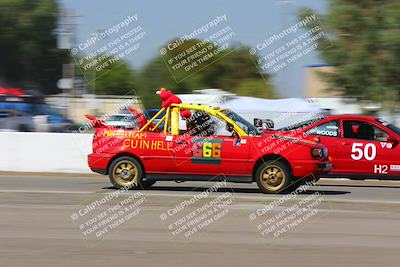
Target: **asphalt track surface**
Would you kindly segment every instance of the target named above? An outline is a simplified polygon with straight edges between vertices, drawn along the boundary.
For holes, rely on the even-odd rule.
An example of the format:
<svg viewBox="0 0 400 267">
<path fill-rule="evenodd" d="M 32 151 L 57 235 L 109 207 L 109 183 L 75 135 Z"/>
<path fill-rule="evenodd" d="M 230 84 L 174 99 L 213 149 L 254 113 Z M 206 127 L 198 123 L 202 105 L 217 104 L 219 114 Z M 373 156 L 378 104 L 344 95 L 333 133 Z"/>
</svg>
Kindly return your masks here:
<svg viewBox="0 0 400 267">
<path fill-rule="evenodd" d="M 93 210 L 87 211 L 88 205 L 104 199 L 117 191 L 111 187 L 107 178 L 98 176 L 83 176 L 0 174 L 0 266 L 115 266 L 220 266 L 400 266 L 400 182 L 331 180 L 322 180 L 315 186 L 307 188 L 292 198 L 285 194 L 273 195 L 262 195 L 254 184 L 225 184 L 215 192 L 208 193 L 207 188 L 217 184 L 188 182 L 178 184 L 174 182 L 158 182 L 149 190 L 131 190 L 123 192 L 116 197 L 100 204 Z M 174 213 L 180 204 L 194 200 L 191 204 Z M 116 213 L 120 218 L 119 222 L 103 220 L 109 216 L 115 218 Z M 168 214 L 165 220 L 160 219 L 164 214 Z M 83 233 L 91 228 L 92 232 Z M 103 224 L 96 224 L 102 220 Z"/>
</svg>

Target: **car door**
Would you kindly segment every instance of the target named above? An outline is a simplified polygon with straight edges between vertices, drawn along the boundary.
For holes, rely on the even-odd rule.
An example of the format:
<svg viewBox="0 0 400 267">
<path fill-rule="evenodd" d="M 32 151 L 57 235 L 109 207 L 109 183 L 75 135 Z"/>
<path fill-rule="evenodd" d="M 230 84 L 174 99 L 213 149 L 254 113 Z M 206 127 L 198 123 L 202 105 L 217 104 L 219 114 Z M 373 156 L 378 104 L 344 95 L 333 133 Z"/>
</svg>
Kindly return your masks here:
<svg viewBox="0 0 400 267">
<path fill-rule="evenodd" d="M 172 151 L 174 152 L 176 164 L 180 172 L 191 174 L 212 175 L 239 176 L 245 175 L 248 171 L 249 144 L 247 142 L 246 138 L 239 139 L 235 133 L 224 130 L 227 124 L 224 121 L 211 115 L 206 115 L 207 119 L 212 122 L 206 123 L 202 122 L 207 126 L 198 130 L 189 129 L 186 134 L 174 137 L 173 147 Z"/>
<path fill-rule="evenodd" d="M 178 173 L 184 174 L 201 175 L 217 175 L 221 173 L 221 160 L 222 142 L 218 138 L 211 136 L 201 136 L 179 135 L 173 137 L 172 146 L 172 151 L 174 155 L 174 163 Z"/>
<path fill-rule="evenodd" d="M 213 136 L 213 132 L 206 131 L 211 128 L 213 121 L 208 113 L 201 111 L 192 111 L 192 117 L 187 121 L 180 118 L 179 121 L 179 135 L 173 136 L 172 145 L 172 150 L 177 171 L 178 174 L 203 175 L 217 175 L 221 173 L 221 161 L 220 157 L 221 147 L 221 142 Z"/>
<path fill-rule="evenodd" d="M 373 175 L 385 175 L 389 174 L 389 160 L 393 155 L 393 150 L 390 145 L 386 140 L 389 134 L 381 128 L 374 124 L 367 121 L 345 119 L 341 121 L 343 134 L 340 139 L 337 150 L 336 166 L 336 172 L 346 174 L 364 175 L 368 176 Z"/>
<path fill-rule="evenodd" d="M 249 164 L 250 142 L 249 137 L 243 137 L 241 138 L 229 136 L 217 136 L 221 143 L 221 158 L 222 162 L 221 167 L 223 175 L 228 176 L 247 176 L 251 173 Z"/>
<path fill-rule="evenodd" d="M 384 164 L 387 166 L 383 166 L 382 169 L 388 169 L 388 174 L 394 176 L 400 176 L 400 129 L 392 124 L 382 119 L 377 119 L 375 120 L 377 127 L 381 128 L 385 132 L 389 134 L 389 136 L 382 137 L 383 142 L 381 142 L 381 146 L 387 149 L 383 152 L 387 153 Z M 378 166 L 377 170 L 380 171 L 380 169 Z"/>
</svg>

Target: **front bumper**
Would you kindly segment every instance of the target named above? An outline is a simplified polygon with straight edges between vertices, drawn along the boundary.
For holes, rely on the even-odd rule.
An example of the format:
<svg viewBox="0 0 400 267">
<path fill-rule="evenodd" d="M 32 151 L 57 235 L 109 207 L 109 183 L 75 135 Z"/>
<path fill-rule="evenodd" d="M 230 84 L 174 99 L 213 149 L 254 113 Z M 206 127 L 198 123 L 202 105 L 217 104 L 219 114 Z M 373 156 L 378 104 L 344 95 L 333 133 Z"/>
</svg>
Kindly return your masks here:
<svg viewBox="0 0 400 267">
<path fill-rule="evenodd" d="M 318 171 L 322 173 L 323 174 L 325 174 L 329 172 L 332 168 L 332 163 L 328 162 L 323 162 L 318 164 Z"/>
<path fill-rule="evenodd" d="M 312 160 L 306 160 L 303 159 L 299 160 L 293 160 L 289 161 L 291 164 L 294 178 L 295 177 L 303 177 L 307 176 L 311 174 L 317 175 L 317 176 L 328 173 L 331 169 L 332 168 L 332 164 L 328 161 L 323 161 L 314 159 Z"/>
</svg>

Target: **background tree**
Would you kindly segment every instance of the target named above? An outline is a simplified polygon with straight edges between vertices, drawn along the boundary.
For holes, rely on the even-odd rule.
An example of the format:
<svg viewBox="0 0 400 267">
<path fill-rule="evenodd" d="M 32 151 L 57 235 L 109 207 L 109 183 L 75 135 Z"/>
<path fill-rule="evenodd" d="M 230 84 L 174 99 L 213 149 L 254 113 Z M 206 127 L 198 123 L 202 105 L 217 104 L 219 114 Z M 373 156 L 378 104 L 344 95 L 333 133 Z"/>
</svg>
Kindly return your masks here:
<svg viewBox="0 0 400 267">
<path fill-rule="evenodd" d="M 191 93 L 194 89 L 217 88 L 246 95 L 254 95 L 260 90 L 262 96 L 272 96 L 272 87 L 265 84 L 251 59 L 246 47 L 228 48 L 191 71 L 187 72 L 181 69 L 171 72 L 164 61 L 195 45 L 208 46 L 208 51 L 220 48 L 216 45 L 199 40 L 194 39 L 185 41 L 172 51 L 168 52 L 162 59 L 159 55 L 136 72 L 126 61 L 120 60 L 99 71 L 92 69 L 85 71 L 77 67 L 75 73 L 77 77 L 84 76 L 89 80 L 87 87 L 91 88 L 95 87 L 94 93 L 125 95 L 135 90 L 146 106 L 159 106 L 159 99 L 154 92 L 161 87 L 165 87 L 173 89 L 175 93 Z M 57 0 L 2 0 L 0 4 L 0 79 L 16 82 L 39 90 L 46 94 L 60 92 L 56 85 L 61 76 L 62 63 L 66 63 L 70 61 L 68 51 L 57 49 L 57 39 L 56 32 L 59 13 Z"/>
<path fill-rule="evenodd" d="M 132 94 L 137 87 L 136 77 L 134 72 L 127 62 L 120 60 L 111 64 L 107 67 L 102 69 L 99 71 L 92 70 L 92 73 L 96 72 L 95 76 L 89 77 L 89 87 L 95 88 L 95 93 L 101 95 L 127 95 Z"/>
<path fill-rule="evenodd" d="M 267 84 L 263 79 L 257 78 L 259 79 L 251 78 L 249 79 L 245 79 L 236 86 L 231 91 L 237 95 L 248 96 L 264 98 L 275 98 L 276 96 L 274 92 L 273 87 L 269 82 Z"/>
<path fill-rule="evenodd" d="M 201 65 L 192 72 L 185 72 L 181 69 L 175 70 L 171 70 L 165 62 L 202 41 L 193 39 L 186 41 L 171 52 L 169 52 L 163 57 L 156 57 L 143 68 L 139 75 L 139 94 L 146 106 L 159 106 L 159 98 L 155 95 L 155 91 L 161 87 L 171 88 L 176 93 L 191 93 L 194 89 L 217 88 L 243 95 L 266 97 L 274 97 L 274 90 L 270 83 L 264 81 L 248 52 L 248 48 L 244 47 L 228 48 L 220 54 Z M 269 76 L 264 76 L 269 82 Z M 214 49 L 219 49 L 214 44 Z"/>
<path fill-rule="evenodd" d="M 61 76 L 61 69 L 63 61 L 66 57 L 66 52 L 58 49 L 57 50 L 55 29 L 57 28 L 58 15 L 58 5 L 56 0 L 39 0 L 35 1 L 27 0 L 1 0 L 0 5 L 0 78 L 13 82 L 21 83 L 24 85 L 40 90 L 45 93 L 55 93 L 59 91 L 55 84 Z"/>
<path fill-rule="evenodd" d="M 379 1 L 369 0 L 362 1 L 356 0 L 331 0 L 327 16 L 319 16 L 326 33 L 325 38 L 320 39 L 318 47 L 326 49 L 320 51 L 324 60 L 335 67 L 334 73 L 322 76 L 330 85 L 330 90 L 339 90 L 346 95 L 379 101 L 393 100 L 398 98 L 400 91 L 400 18 L 399 14 L 400 6 L 400 1 L 383 0 Z M 300 12 L 300 18 L 315 12 L 309 9 L 305 9 Z M 327 49 L 328 42 L 333 44 Z M 316 25 L 309 25 L 310 29 Z"/>
<path fill-rule="evenodd" d="M 177 82 L 170 72 L 167 65 L 166 65 L 161 57 L 157 57 L 152 60 L 141 70 L 138 78 L 138 82 L 140 86 L 138 86 L 138 92 L 144 104 L 149 107 L 158 107 L 160 104 L 160 99 L 155 93 L 159 88 L 164 87 L 171 89 L 176 93 L 191 93 L 195 89 L 202 89 L 207 88 L 207 84 L 203 82 L 203 78 L 201 73 L 196 73 L 179 82 Z"/>
<path fill-rule="evenodd" d="M 220 88 L 235 93 L 239 95 L 269 98 L 275 97 L 275 91 L 270 81 L 270 75 L 266 73 L 259 73 L 255 63 L 258 59 L 255 55 L 253 57 L 248 53 L 249 48 L 244 46 L 234 48 L 230 48 L 227 55 L 204 70 L 203 79 L 209 82 L 209 88 Z"/>
</svg>

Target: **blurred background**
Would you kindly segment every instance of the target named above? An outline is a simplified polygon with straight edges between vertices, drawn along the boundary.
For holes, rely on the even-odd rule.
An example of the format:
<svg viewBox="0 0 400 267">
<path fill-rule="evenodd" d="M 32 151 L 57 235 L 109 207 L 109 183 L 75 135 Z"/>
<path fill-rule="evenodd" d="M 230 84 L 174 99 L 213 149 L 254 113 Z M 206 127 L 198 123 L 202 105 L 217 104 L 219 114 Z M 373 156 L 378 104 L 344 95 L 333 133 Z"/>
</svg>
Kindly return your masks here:
<svg viewBox="0 0 400 267">
<path fill-rule="evenodd" d="M 0 130 L 5 131 L 72 132 L 82 127 L 86 114 L 100 115 L 114 113 L 114 120 L 120 120 L 126 111 L 117 109 L 131 99 L 131 106 L 140 110 L 160 107 L 160 99 L 154 92 L 163 86 L 180 95 L 185 102 L 198 102 L 219 105 L 229 105 L 228 101 L 237 101 L 229 106 L 242 114 L 258 112 L 263 118 L 275 120 L 284 112 L 307 114 L 315 107 L 322 113 L 361 113 L 379 116 L 400 125 L 398 101 L 400 89 L 400 1 L 312 0 L 292 1 L 288 0 L 250 1 L 245 4 L 209 0 L 188 4 L 173 0 L 163 3 L 152 1 L 110 1 L 0 0 Z M 311 40 L 316 44 L 279 68 L 263 68 L 261 62 L 266 55 L 269 62 L 282 56 L 275 53 L 282 46 L 289 52 L 289 43 L 318 26 L 323 34 Z M 188 71 L 183 69 L 175 70 L 169 60 L 195 46 L 199 47 L 209 42 L 215 49 L 221 48 L 224 52 Z M 182 41 L 176 50 L 168 49 L 167 54 L 160 53 L 162 48 L 169 47 L 186 34 L 191 33 L 222 15 L 226 15 L 225 26 L 230 29 L 229 41 L 223 44 L 210 42 L 211 31 Z M 122 57 L 112 52 L 112 43 L 120 42 L 127 33 L 135 34 L 136 38 Z M 287 30 L 315 15 L 317 19 L 299 28 L 297 32 L 287 34 Z M 288 35 L 276 39 L 267 50 L 259 48 L 265 41 L 281 33 Z M 253 103 L 259 103 L 258 110 L 248 109 Z"/>
</svg>

